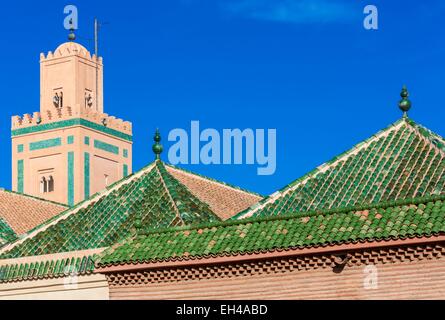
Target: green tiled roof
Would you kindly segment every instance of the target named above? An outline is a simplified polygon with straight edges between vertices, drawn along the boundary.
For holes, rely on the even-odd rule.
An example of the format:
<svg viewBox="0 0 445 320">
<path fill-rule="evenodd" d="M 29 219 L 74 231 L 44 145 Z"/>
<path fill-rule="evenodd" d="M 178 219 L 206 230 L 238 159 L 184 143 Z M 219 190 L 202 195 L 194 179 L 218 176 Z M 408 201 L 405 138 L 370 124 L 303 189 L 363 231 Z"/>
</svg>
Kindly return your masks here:
<svg viewBox="0 0 445 320">
<path fill-rule="evenodd" d="M 0 219 L 0 247 L 2 247 L 4 245 L 17 239 L 17 236 L 10 226 L 1 218 Z"/>
<path fill-rule="evenodd" d="M 241 253 L 265 252 L 280 249 L 302 248 L 378 240 L 385 240 L 429 236 L 433 236 L 445 233 L 445 195 L 414 199 L 394 201 L 384 203 L 316 212 L 309 212 L 271 217 L 254 218 L 211 224 L 201 226 L 176 228 L 139 235 L 107 250 L 100 255 L 97 261 L 98 266 L 105 266 L 129 263 L 137 263 L 198 258 Z"/>
<path fill-rule="evenodd" d="M 445 193 L 445 143 L 443 138 L 408 119 L 402 119 L 345 153 L 290 184 L 278 192 L 261 201 L 256 205 L 236 215 L 232 219 L 246 218 L 252 216 L 273 216 L 285 213 L 338 208 L 346 207 L 364 203 L 375 203 L 393 200 L 412 198 Z"/>
<path fill-rule="evenodd" d="M 161 161 L 157 161 L 151 165 L 111 186 L 104 192 L 99 194 L 54 218 L 30 232 L 22 242 L 14 244 L 12 248 L 5 248 L 4 253 L 0 255 L 1 259 L 65 252 L 106 247 L 134 233 L 138 224 L 142 225 L 148 228 L 163 228 L 173 226 L 187 225 L 221 220 L 210 210 L 208 205 L 202 202 L 196 197 L 183 185 L 178 182 L 165 168 Z"/>
<path fill-rule="evenodd" d="M 0 266 L 0 282 L 7 282 L 23 280 L 33 280 L 54 277 L 62 277 L 72 275 L 82 275 L 91 273 L 94 269 L 94 262 L 91 255 L 81 258 L 68 258 L 56 260 L 30 263 L 22 263 Z"/>
</svg>

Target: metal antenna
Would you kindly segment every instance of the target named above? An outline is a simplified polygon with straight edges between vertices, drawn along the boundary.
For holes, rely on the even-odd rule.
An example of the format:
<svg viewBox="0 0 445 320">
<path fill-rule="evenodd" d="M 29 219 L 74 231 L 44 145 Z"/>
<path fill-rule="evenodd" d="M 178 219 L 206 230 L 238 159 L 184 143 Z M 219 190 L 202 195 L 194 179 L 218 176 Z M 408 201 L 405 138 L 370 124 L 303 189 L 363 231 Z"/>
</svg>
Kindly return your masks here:
<svg viewBox="0 0 445 320">
<path fill-rule="evenodd" d="M 94 20 L 94 37 L 95 45 L 95 49 L 96 59 L 98 56 L 98 37 L 99 27 L 99 23 L 96 17 Z"/>
<path fill-rule="evenodd" d="M 94 20 L 94 43 L 95 47 L 96 65 L 96 111 L 99 111 L 99 105 L 98 96 L 99 98 L 98 91 L 98 73 L 99 65 L 99 45 L 98 47 L 99 39 L 99 30 L 102 25 L 107 24 L 107 23 L 100 23 L 96 17 Z"/>
<path fill-rule="evenodd" d="M 96 111 L 99 111 L 99 103 L 98 98 L 99 100 L 98 89 L 98 81 L 99 69 L 98 71 L 99 65 L 98 45 L 98 41 L 99 23 L 96 17 L 94 20 L 94 40 L 95 46 L 96 66 L 96 91 L 95 89 L 96 96 L 96 100 L 95 98 L 96 104 Z"/>
</svg>

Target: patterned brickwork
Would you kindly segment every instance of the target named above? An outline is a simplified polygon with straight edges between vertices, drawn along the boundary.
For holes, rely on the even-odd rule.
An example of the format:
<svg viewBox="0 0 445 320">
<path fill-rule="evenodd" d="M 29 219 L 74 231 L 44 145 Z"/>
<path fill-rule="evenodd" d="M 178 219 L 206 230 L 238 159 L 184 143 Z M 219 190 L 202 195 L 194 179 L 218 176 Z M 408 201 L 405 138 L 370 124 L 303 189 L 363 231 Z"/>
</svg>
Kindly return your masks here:
<svg viewBox="0 0 445 320">
<path fill-rule="evenodd" d="M 404 246 L 392 248 L 385 248 L 338 253 L 334 254 L 330 253 L 325 254 L 297 256 L 288 258 L 268 259 L 254 261 L 212 264 L 196 266 L 152 269 L 148 270 L 115 272 L 107 274 L 110 286 L 142 286 L 151 283 L 178 282 L 198 280 L 247 277 L 255 275 L 274 274 L 321 269 L 330 269 L 334 271 L 346 267 L 388 264 L 406 262 L 417 262 L 425 260 L 440 259 L 444 257 L 445 253 L 444 243 L 428 245 Z M 345 262 L 339 264 L 339 260 Z"/>
</svg>

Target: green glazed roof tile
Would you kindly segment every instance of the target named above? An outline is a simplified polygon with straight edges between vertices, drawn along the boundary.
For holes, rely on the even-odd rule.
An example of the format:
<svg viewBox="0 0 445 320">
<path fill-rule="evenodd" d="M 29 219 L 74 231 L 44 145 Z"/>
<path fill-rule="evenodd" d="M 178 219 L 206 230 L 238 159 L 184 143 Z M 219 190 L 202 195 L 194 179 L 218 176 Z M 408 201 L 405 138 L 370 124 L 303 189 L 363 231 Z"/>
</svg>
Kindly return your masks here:
<svg viewBox="0 0 445 320">
<path fill-rule="evenodd" d="M 63 277 L 71 275 L 83 275 L 91 273 L 94 271 L 94 263 L 93 256 L 86 256 L 84 257 L 75 259 L 73 258 L 66 258 L 57 260 L 36 262 L 30 264 L 24 263 L 11 264 L 0 266 L 0 283 L 16 281 L 42 279 L 46 278 Z"/>
<path fill-rule="evenodd" d="M 445 233 L 445 195 L 441 195 L 384 203 L 364 205 L 353 208 L 327 210 L 323 211 L 288 214 L 276 217 L 261 217 L 189 227 L 179 227 L 149 232 L 144 235 L 138 235 L 100 254 L 96 262 L 100 267 L 118 264 L 162 261 L 174 259 L 187 259 L 229 254 L 248 253 L 285 249 L 331 245 L 360 241 L 387 240 L 396 238 L 432 236 Z M 425 219 L 419 219 L 420 214 Z"/>
<path fill-rule="evenodd" d="M 273 216 L 291 212 L 298 212 L 339 208 L 352 206 L 360 204 L 384 202 L 393 200 L 413 198 L 445 193 L 445 140 L 436 134 L 408 119 L 402 119 L 363 142 L 341 156 L 337 157 L 282 189 L 278 192 L 260 201 L 257 205 L 235 215 L 232 219 L 240 219 L 255 216 Z"/>
<path fill-rule="evenodd" d="M 1 218 L 0 219 L 0 248 L 6 244 L 13 241 L 17 239 L 17 235 L 16 234 L 8 224 Z"/>
<path fill-rule="evenodd" d="M 25 256 L 40 255 L 106 247 L 136 232 L 136 221 L 145 228 L 154 229 L 216 221 L 220 221 L 207 204 L 199 200 L 183 185 L 178 182 L 165 168 L 161 160 L 156 162 L 137 173 L 109 187 L 106 191 L 99 194 L 54 218 L 31 232 L 22 242 L 14 245 L 11 249 L 7 248 L 0 256 L 1 259 L 15 258 Z"/>
</svg>

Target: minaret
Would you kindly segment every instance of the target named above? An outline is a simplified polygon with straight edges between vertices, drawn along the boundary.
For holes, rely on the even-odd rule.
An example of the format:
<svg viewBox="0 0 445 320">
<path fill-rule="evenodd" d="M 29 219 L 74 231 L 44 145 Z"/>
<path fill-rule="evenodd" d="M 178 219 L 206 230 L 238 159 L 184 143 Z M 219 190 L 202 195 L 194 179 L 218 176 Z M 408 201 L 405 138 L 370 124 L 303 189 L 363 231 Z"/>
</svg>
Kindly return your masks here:
<svg viewBox="0 0 445 320">
<path fill-rule="evenodd" d="M 40 112 L 12 117 L 12 182 L 13 190 L 19 192 L 70 205 L 76 204 L 132 172 L 132 124 L 108 115 L 104 113 L 103 100 L 103 66 L 101 57 L 92 56 L 86 48 L 73 41 L 76 35 L 71 31 L 68 42 L 62 44 L 53 52 L 40 56 Z"/>
</svg>

